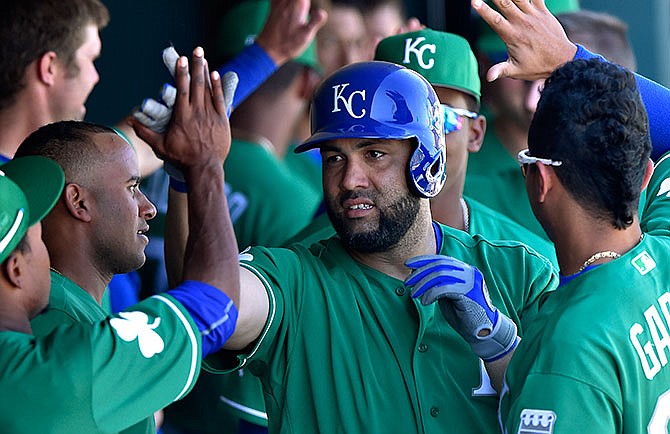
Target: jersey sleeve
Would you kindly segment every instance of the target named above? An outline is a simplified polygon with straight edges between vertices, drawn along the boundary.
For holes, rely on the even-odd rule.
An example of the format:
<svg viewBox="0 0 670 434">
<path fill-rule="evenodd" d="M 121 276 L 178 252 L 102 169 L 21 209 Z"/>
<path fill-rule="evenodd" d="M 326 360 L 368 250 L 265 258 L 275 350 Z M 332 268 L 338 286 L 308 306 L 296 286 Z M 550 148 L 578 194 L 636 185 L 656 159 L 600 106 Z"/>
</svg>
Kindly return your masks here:
<svg viewBox="0 0 670 434">
<path fill-rule="evenodd" d="M 512 404 L 505 423 L 508 433 L 532 433 L 539 432 L 557 434 L 572 434 L 582 432 L 586 432 L 594 434 L 608 434 L 620 432 L 622 412 L 608 397 L 605 393 L 592 386 L 567 376 L 546 374 L 530 374 L 526 380 L 521 394 Z"/>
<path fill-rule="evenodd" d="M 96 325 L 90 335 L 91 359 L 88 371 L 81 373 L 89 378 L 91 386 L 92 408 L 95 419 L 101 427 L 114 432 L 151 415 L 157 410 L 182 397 L 193 387 L 200 368 L 201 350 L 198 329 L 183 306 L 168 294 L 152 297 Z"/>
<path fill-rule="evenodd" d="M 234 97 L 232 107 L 234 109 L 252 93 L 271 75 L 276 71 L 277 66 L 264 49 L 256 43 L 248 46 L 234 58 L 220 67 L 218 71 L 222 77 L 227 71 L 233 71 L 238 75 L 239 81 Z"/>
</svg>

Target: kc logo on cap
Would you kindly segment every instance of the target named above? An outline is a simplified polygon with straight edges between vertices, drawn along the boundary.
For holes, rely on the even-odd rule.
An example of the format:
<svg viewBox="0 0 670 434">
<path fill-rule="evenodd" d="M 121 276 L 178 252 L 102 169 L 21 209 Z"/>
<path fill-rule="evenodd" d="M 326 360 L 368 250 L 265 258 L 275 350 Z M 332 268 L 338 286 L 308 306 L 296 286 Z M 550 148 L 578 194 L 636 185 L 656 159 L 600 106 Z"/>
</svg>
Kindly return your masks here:
<svg viewBox="0 0 670 434">
<path fill-rule="evenodd" d="M 421 44 L 427 39 L 422 36 L 415 39 L 409 38 L 405 39 L 405 47 L 403 63 L 407 64 L 411 63 L 410 56 L 413 53 L 416 57 L 417 61 L 422 68 L 427 69 L 432 69 L 435 63 L 434 58 L 429 58 L 427 62 L 424 59 L 424 52 L 427 50 L 434 54 L 436 53 L 436 45 L 427 43 Z"/>
</svg>

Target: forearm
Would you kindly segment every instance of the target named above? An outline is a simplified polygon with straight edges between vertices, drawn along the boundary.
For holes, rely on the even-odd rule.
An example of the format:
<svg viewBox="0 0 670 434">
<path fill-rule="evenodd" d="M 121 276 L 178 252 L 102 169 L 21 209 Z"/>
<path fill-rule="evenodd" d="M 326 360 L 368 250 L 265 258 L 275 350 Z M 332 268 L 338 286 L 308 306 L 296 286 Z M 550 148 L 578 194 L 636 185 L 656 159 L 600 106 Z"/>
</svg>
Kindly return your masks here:
<svg viewBox="0 0 670 434">
<path fill-rule="evenodd" d="M 168 282 L 169 288 L 174 288 L 184 280 L 183 276 L 184 254 L 186 249 L 187 239 L 189 234 L 188 221 L 188 199 L 187 194 L 176 191 L 170 188 L 168 194 L 168 205 L 166 217 L 166 234 L 164 244 L 164 252 Z"/>
<path fill-rule="evenodd" d="M 502 358 L 492 362 L 484 363 L 489 376 L 492 385 L 500 396 L 506 370 L 509 363 L 513 355 L 516 350 L 516 348 L 507 354 Z"/>
<path fill-rule="evenodd" d="M 239 307 L 239 281 L 238 248 L 230 217 L 225 192 L 224 173 L 222 163 L 214 163 L 206 166 L 189 167 L 186 173 L 186 178 L 189 191 L 188 196 L 188 209 L 189 231 L 184 258 L 183 273 L 183 280 L 194 280 L 203 281 L 222 290 Z"/>
</svg>

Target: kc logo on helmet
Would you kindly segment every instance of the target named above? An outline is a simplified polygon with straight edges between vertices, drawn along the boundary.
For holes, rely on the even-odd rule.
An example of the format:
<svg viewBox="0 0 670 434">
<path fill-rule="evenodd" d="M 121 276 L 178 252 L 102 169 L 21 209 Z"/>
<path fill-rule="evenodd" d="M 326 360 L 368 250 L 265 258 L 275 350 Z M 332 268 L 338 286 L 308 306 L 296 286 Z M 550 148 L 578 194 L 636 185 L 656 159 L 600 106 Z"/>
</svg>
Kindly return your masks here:
<svg viewBox="0 0 670 434">
<path fill-rule="evenodd" d="M 410 54 L 413 53 L 416 57 L 419 64 L 423 69 L 431 69 L 434 65 L 434 59 L 430 57 L 426 63 L 424 60 L 424 52 L 427 50 L 434 54 L 436 53 L 436 45 L 427 43 L 421 44 L 427 39 L 424 37 L 419 37 L 414 40 L 408 37 L 405 41 L 405 53 L 403 63 L 407 64 L 410 63 Z"/>
<path fill-rule="evenodd" d="M 348 97 L 343 96 L 343 93 L 350 83 L 345 83 L 333 86 L 334 94 L 334 104 L 332 113 L 340 112 L 340 108 L 339 103 L 341 102 L 350 116 L 357 119 L 362 118 L 366 113 L 366 109 L 362 107 L 360 114 L 354 113 L 353 102 L 354 96 L 359 95 L 363 102 L 366 98 L 365 90 L 357 90 L 350 93 Z"/>
</svg>

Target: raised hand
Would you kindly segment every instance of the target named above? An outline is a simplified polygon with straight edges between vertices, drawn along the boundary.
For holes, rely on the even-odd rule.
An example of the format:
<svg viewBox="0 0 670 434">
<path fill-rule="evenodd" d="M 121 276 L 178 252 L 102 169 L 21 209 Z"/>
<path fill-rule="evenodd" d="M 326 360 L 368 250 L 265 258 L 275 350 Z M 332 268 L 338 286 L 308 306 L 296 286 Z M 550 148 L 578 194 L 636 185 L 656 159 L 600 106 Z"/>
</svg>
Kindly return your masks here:
<svg viewBox="0 0 670 434">
<path fill-rule="evenodd" d="M 215 71 L 209 75 L 203 49 L 198 46 L 193 53 L 191 70 L 189 76 L 188 61 L 185 57 L 180 57 L 176 64 L 175 75 L 177 92 L 171 122 L 164 135 L 151 130 L 136 119 L 131 119 L 131 123 L 137 135 L 148 143 L 160 157 L 176 166 L 187 170 L 212 164 L 222 164 L 229 151 L 230 143 L 230 129 L 226 114 L 227 106 L 219 74 Z M 209 76 L 211 83 L 211 88 L 207 81 Z"/>
<path fill-rule="evenodd" d="M 492 0 L 500 12 L 495 11 L 482 0 L 471 0 L 471 5 L 501 38 L 507 46 L 509 59 L 505 61 L 494 65 L 487 71 L 487 81 L 493 81 L 498 78 L 507 77 L 528 80 L 534 80 L 548 77 L 557 67 L 573 59 L 578 48 L 567 37 L 561 25 L 546 7 L 544 0 Z"/>
<path fill-rule="evenodd" d="M 406 285 L 412 287 L 412 298 L 419 298 L 424 306 L 437 301 L 441 312 L 450 325 L 470 344 L 474 352 L 486 362 L 490 362 L 500 359 L 515 348 L 519 340 L 516 334 L 517 329 L 514 323 L 491 304 L 487 288 L 481 272 L 476 268 L 451 257 L 440 255 L 424 255 L 409 259 L 405 264 L 414 270 L 405 281 Z"/>
<path fill-rule="evenodd" d="M 256 41 L 278 65 L 298 56 L 308 47 L 319 29 L 326 22 L 327 14 L 323 9 L 310 9 L 310 0 L 270 0 L 270 11 L 263 28 L 256 39 Z"/>
</svg>

